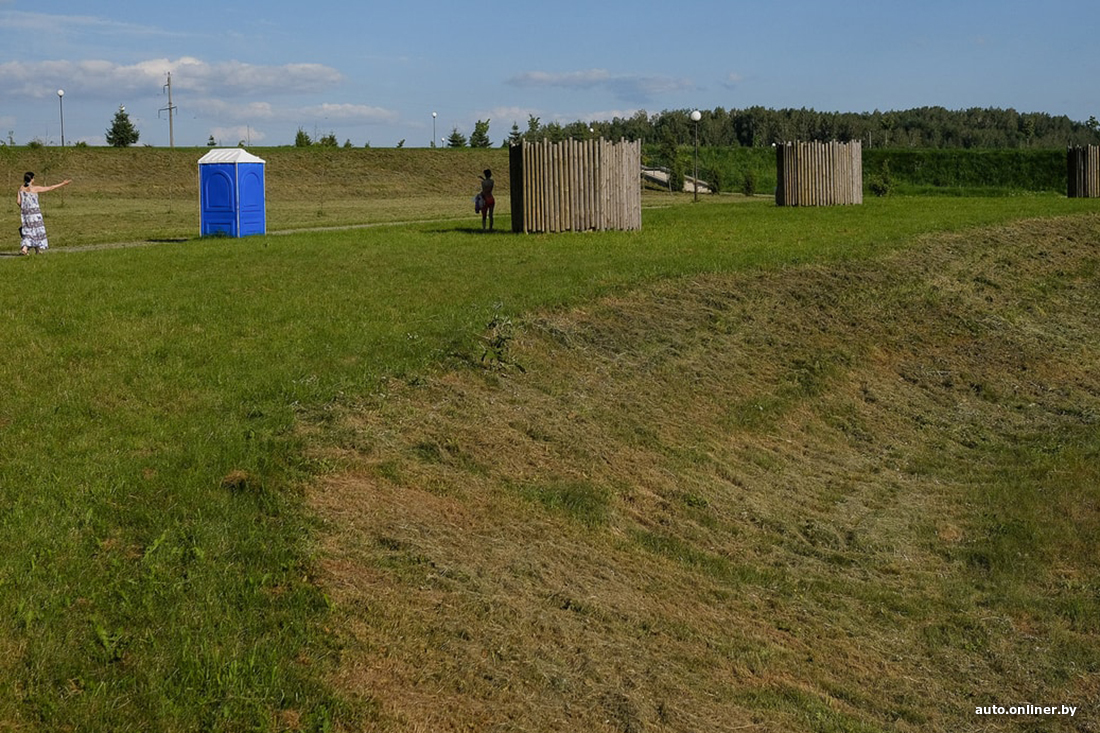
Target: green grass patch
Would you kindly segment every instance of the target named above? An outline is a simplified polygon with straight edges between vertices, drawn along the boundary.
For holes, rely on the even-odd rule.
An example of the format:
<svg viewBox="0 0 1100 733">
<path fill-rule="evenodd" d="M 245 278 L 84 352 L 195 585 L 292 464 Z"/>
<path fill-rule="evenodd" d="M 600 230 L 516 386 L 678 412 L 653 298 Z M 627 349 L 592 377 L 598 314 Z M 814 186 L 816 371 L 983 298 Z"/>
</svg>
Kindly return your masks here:
<svg viewBox="0 0 1100 733">
<path fill-rule="evenodd" d="M 519 489 L 520 495 L 527 497 L 552 512 L 560 513 L 582 524 L 593 527 L 607 523 L 613 494 L 607 489 L 589 482 L 578 480 L 552 480 L 541 483 L 525 485 Z"/>
</svg>

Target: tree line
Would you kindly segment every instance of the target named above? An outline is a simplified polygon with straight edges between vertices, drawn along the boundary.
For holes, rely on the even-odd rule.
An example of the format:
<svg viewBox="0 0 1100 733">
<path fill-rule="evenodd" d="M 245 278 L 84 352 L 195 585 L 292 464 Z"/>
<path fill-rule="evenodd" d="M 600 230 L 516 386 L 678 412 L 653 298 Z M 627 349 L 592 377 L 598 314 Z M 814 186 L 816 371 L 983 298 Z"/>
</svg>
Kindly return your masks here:
<svg viewBox="0 0 1100 733">
<path fill-rule="evenodd" d="M 742 109 L 700 110 L 700 121 L 691 121 L 691 110 L 668 110 L 651 115 L 642 109 L 631 116 L 604 121 L 544 122 L 530 114 L 524 130 L 515 122 L 501 144 L 506 147 L 524 141 L 601 138 L 635 140 L 672 147 L 695 144 L 706 147 L 767 147 L 788 141 L 861 141 L 866 148 L 982 149 L 1049 148 L 1100 144 L 1100 122 L 1092 115 L 1085 123 L 1045 113 L 1022 113 L 1010 108 L 973 108 L 952 111 L 942 107 L 923 107 L 900 111 L 851 113 L 847 112 L 825 112 L 804 108 L 771 109 L 758 106 Z M 106 135 L 109 145 L 124 147 L 137 143 L 138 133 L 121 105 Z M 447 147 L 490 147 L 489 120 L 478 120 L 469 138 L 456 127 L 446 141 Z M 295 141 L 295 146 L 339 146 L 334 133 L 313 140 L 299 127 Z"/>
<path fill-rule="evenodd" d="M 627 118 L 616 117 L 610 121 L 543 123 L 538 117 L 530 116 L 524 131 L 515 122 L 504 146 L 524 140 L 605 138 L 677 145 L 694 145 L 696 132 L 700 146 L 741 147 L 767 147 L 788 141 L 862 141 L 866 148 L 973 148 L 978 149 L 1049 148 L 1100 143 L 1100 125 L 1094 115 L 1086 123 L 1044 113 L 1021 113 L 1014 109 L 974 108 L 953 111 L 937 106 L 885 112 L 822 112 L 811 109 L 773 109 L 756 106 L 745 109 L 700 110 L 701 118 L 697 124 L 690 119 L 691 110 L 668 110 L 652 115 L 642 110 Z"/>
</svg>

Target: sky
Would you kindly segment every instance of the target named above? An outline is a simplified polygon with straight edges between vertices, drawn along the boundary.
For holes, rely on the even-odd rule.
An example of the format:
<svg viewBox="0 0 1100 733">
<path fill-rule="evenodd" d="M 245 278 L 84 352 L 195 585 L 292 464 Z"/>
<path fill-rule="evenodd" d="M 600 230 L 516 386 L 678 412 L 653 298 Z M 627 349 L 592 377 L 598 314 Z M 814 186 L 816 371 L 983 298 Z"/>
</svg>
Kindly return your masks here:
<svg viewBox="0 0 1100 733">
<path fill-rule="evenodd" d="M 895 1 L 631 0 L 465 3 L 418 0 L 357 3 L 209 0 L 163 3 L 109 0 L 49 3 L 0 0 L 0 141 L 23 145 L 35 139 L 48 145 L 65 144 L 102 145 L 116 111 L 123 105 L 140 134 L 139 145 L 170 145 L 167 81 L 171 74 L 172 129 L 175 146 L 206 146 L 210 138 L 224 147 L 291 145 L 299 128 L 315 139 L 329 134 L 356 147 L 426 147 L 458 130 L 468 137 L 478 120 L 488 121 L 491 142 L 498 146 L 516 124 L 524 131 L 531 115 L 543 123 L 603 120 L 668 110 L 763 107 L 867 113 L 938 105 L 950 109 L 994 107 L 1062 115 L 1081 122 L 1100 115 L 1100 57 L 1096 45 L 1100 8 L 1097 0 L 949 0 Z"/>
</svg>

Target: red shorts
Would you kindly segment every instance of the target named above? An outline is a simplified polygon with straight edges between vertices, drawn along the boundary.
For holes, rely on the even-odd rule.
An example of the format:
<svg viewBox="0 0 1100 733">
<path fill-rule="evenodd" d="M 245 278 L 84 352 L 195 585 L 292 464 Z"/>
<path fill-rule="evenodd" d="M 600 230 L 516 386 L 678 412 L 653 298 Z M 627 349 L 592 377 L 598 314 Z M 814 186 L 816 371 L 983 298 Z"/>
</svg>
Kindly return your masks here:
<svg viewBox="0 0 1100 733">
<path fill-rule="evenodd" d="M 495 206 L 495 201 L 492 195 L 487 195 L 483 194 L 482 212 Z"/>
</svg>

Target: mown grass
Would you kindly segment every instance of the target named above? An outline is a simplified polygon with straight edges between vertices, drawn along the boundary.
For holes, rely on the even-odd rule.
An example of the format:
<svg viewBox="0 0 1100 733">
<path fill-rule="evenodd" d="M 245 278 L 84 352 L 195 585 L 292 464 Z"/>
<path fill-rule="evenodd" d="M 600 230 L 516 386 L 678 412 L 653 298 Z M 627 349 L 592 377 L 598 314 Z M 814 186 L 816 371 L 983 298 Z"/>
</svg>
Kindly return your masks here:
<svg viewBox="0 0 1100 733">
<path fill-rule="evenodd" d="M 409 221 L 462 219 L 472 216 L 472 200 L 482 169 L 493 168 L 499 192 L 497 214 L 507 214 L 510 206 L 507 149 L 416 150 L 331 148 L 259 148 L 253 151 L 265 159 L 267 232 L 276 232 Z M 0 145 L 0 183 L 14 192 L 28 169 L 36 172 L 44 185 L 71 177 L 73 185 L 41 197 L 52 247 L 196 238 L 199 231 L 198 161 L 208 149 L 14 148 Z M 1020 190 L 950 181 L 923 188 L 907 179 L 897 182 L 896 192 L 956 196 L 996 196 Z M 1081 209 L 1059 195 L 1025 193 L 1015 198 L 1021 216 Z M 643 206 L 661 207 L 684 198 L 648 191 Z M 884 211 L 916 213 L 911 205 L 904 203 Z M 756 168 L 764 164 L 764 150 L 751 154 Z M 17 220 L 13 210 L 11 247 L 15 249 Z M 770 192 L 775 183 L 760 182 L 757 191 Z M 725 202 L 745 200 L 737 193 L 719 198 Z M 939 207 L 936 216 L 947 216 L 951 207 Z M 739 192 L 739 182 L 727 188 Z M 975 224 L 964 216 L 962 223 Z"/>
<path fill-rule="evenodd" d="M 333 691 L 328 682 L 344 635 L 333 632 L 330 589 L 317 581 L 316 520 L 303 506 L 302 488 L 346 464 L 339 452 L 315 450 L 317 445 L 371 451 L 374 439 L 343 428 L 346 412 L 385 395 L 393 377 L 414 383 L 439 366 L 481 364 L 483 330 L 494 317 L 564 307 L 669 277 L 877 257 L 927 232 L 987 225 L 1027 216 L 1091 212 L 1090 202 L 1047 198 L 1004 200 L 889 200 L 849 209 L 779 210 L 765 202 L 687 206 L 681 197 L 661 198 L 640 233 L 518 237 L 474 234 L 475 223 L 441 223 L 64 253 L 66 241 L 96 242 L 175 237 L 180 230 L 158 225 L 161 202 L 114 211 L 118 225 L 74 233 L 65 211 L 94 209 L 75 188 L 61 206 L 43 197 L 55 253 L 7 261 L 0 334 L 6 383 L 0 407 L 4 451 L 0 479 L 0 730 L 325 730 L 338 720 L 368 720 L 381 713 Z M 565 474 L 519 486 L 523 500 L 591 529 L 607 525 L 617 491 Z M 654 529 L 637 541 L 656 557 L 684 556 L 689 566 L 728 578 L 761 573 L 692 546 L 687 539 Z M 778 390 L 780 403 L 818 395 L 833 373 L 807 362 L 795 370 L 794 392 Z M 477 472 L 479 460 L 438 441 L 421 441 L 418 460 Z M 990 559 L 970 558 L 975 567 L 997 568 L 1040 529 L 1018 531 L 1005 519 L 1005 544 Z M 1050 600 L 1090 624 L 1095 612 L 1079 593 Z M 1094 447 L 1085 443 L 1072 464 L 1087 478 Z M 398 480 L 409 471 L 404 460 L 390 459 L 380 470 Z M 631 705 L 612 695 L 605 700 L 629 723 Z M 340 221 L 370 223 L 372 211 L 359 208 Z M 955 639 L 961 631 L 950 625 L 936 638 Z M 688 510 L 705 510 L 698 491 Z"/>
<path fill-rule="evenodd" d="M 325 569 L 345 630 L 345 652 L 334 682 L 369 709 L 365 725 L 376 730 L 479 728 L 642 730 L 948 731 L 974 729 L 1092 730 L 1100 660 L 1095 543 L 1100 536 L 1097 487 L 1100 345 L 1094 328 L 1097 219 L 1092 217 L 935 236 L 875 258 L 677 278 L 526 318 L 509 359 L 491 373 L 459 369 L 388 387 L 384 395 L 344 414 L 345 437 L 329 450 L 355 467 L 321 481 L 310 502 L 329 523 Z M 1077 716 L 977 716 L 976 707 L 1030 699 L 1066 700 Z M 448 446 L 449 461 L 410 448 L 426 443 Z M 394 573 L 395 548 L 418 563 Z"/>
<path fill-rule="evenodd" d="M 313 147 L 253 149 L 264 161 L 268 232 L 403 221 L 463 218 L 473 214 L 472 197 L 479 189 L 479 178 L 484 168 L 492 168 L 501 193 L 497 210 L 508 211 L 508 151 L 503 149 L 457 150 L 337 149 Z M 197 238 L 200 229 L 198 160 L 209 150 L 202 148 L 16 148 L 0 146 L 0 183 L 14 195 L 26 171 L 34 171 L 44 186 L 69 178 L 73 185 L 42 196 L 42 205 L 52 247 L 108 243 Z"/>
</svg>

